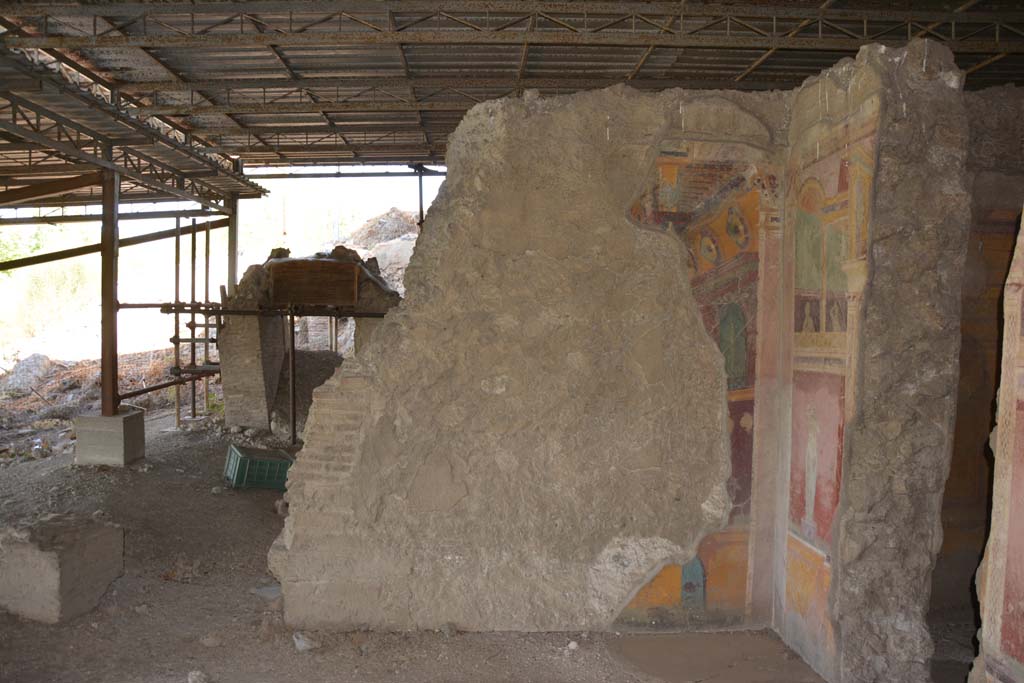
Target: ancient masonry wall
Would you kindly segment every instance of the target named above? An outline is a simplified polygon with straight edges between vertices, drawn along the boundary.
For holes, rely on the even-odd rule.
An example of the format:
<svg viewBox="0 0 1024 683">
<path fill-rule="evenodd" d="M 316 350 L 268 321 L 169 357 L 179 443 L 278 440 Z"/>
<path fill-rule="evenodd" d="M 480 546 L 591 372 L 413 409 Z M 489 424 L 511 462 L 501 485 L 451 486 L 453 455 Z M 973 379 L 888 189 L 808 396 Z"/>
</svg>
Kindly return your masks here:
<svg viewBox="0 0 1024 683">
<path fill-rule="evenodd" d="M 977 573 L 977 589 L 982 615 L 982 626 L 978 636 L 981 652 L 974 665 L 969 679 L 971 683 L 1024 683 L 1024 369 L 1024 326 L 1024 242 L 1018 238 L 1004 292 L 1002 350 L 996 421 L 991 443 L 995 458 L 993 482 L 991 524 L 983 561 Z M 982 109 L 990 117 L 984 140 L 989 141 L 987 158 L 1000 160 L 1001 175 L 978 173 L 1010 197 L 1020 192 L 1013 171 L 1020 172 L 1024 163 L 1020 145 L 1024 131 L 1024 98 L 1011 88 L 986 92 L 986 98 L 968 102 L 972 110 Z M 999 201 L 1004 205 L 1012 199 L 1005 197 Z"/>
<path fill-rule="evenodd" d="M 960 293 L 968 215 L 961 78 L 945 48 L 917 41 L 906 51 L 871 47 L 793 93 L 638 93 L 622 88 L 544 100 L 531 97 L 482 104 L 470 111 L 451 140 L 448 180 L 429 215 L 407 273 L 407 298 L 360 344 L 355 358 L 316 393 L 304 449 L 289 476 L 291 514 L 269 560 L 284 589 L 286 619 L 295 625 L 430 628 L 449 622 L 468 630 L 608 628 L 615 619 L 680 624 L 770 624 L 830 681 L 922 681 L 931 645 L 923 619 L 931 570 L 940 542 L 939 503 L 948 465 L 956 391 Z"/>
<path fill-rule="evenodd" d="M 463 629 L 555 630 L 608 627 L 637 590 L 667 562 L 685 563 L 693 557 L 699 540 L 723 525 L 730 516 L 726 381 L 722 358 L 706 331 L 688 282 L 686 250 L 675 236 L 634 226 L 626 212 L 654 168 L 656 142 L 679 121 L 679 94 L 641 95 L 623 88 L 549 100 L 530 98 L 481 104 L 463 120 L 449 150 L 450 174 L 423 231 L 407 274 L 407 299 L 377 327 L 369 344 L 317 393 L 304 450 L 290 476 L 291 516 L 270 561 L 282 582 L 289 624 L 433 629 L 450 622 Z"/>
<path fill-rule="evenodd" d="M 840 680 L 844 683 L 904 681 L 930 682 L 929 661 L 934 647 L 925 622 L 934 563 L 942 541 L 941 500 L 951 457 L 958 376 L 960 302 L 970 214 L 969 181 L 966 168 L 968 129 L 961 91 L 962 76 L 949 52 L 929 42 L 913 42 L 903 54 L 878 52 L 878 71 L 886 97 L 881 109 L 875 190 L 868 234 L 868 276 L 863 298 L 860 361 L 852 374 L 857 382 L 856 407 L 849 429 L 835 533 L 835 580 L 830 601 L 838 632 Z"/>
<path fill-rule="evenodd" d="M 270 425 L 270 414 L 278 388 L 279 379 L 286 355 L 287 336 L 283 318 L 263 318 L 255 316 L 227 316 L 225 325 L 219 333 L 218 343 L 225 402 L 225 421 L 227 425 L 268 429 Z"/>
</svg>

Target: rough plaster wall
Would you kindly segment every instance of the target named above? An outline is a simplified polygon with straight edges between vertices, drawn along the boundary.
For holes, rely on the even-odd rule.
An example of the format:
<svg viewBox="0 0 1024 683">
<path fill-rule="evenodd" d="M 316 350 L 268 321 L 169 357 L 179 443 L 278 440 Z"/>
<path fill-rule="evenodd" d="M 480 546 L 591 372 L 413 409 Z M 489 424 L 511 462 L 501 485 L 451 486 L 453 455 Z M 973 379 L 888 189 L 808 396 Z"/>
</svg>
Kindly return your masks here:
<svg viewBox="0 0 1024 683">
<path fill-rule="evenodd" d="M 450 142 L 448 179 L 431 210 L 407 273 L 407 299 L 376 328 L 371 343 L 316 393 L 304 449 L 289 474 L 290 516 L 269 560 L 282 582 L 287 620 L 296 625 L 432 628 L 450 622 L 471 630 L 605 629 L 637 589 L 667 561 L 688 561 L 701 537 L 723 525 L 730 505 L 724 485 L 730 473 L 723 359 L 698 318 L 681 243 L 672 236 L 641 230 L 626 219 L 626 210 L 647 184 L 660 136 L 680 122 L 681 94 L 642 95 L 623 88 L 559 98 L 506 100 L 479 105 L 469 113 Z M 751 118 L 725 100 L 723 109 L 706 108 L 687 123 L 712 129 Z"/>
<path fill-rule="evenodd" d="M 933 645 L 925 623 L 932 569 L 942 540 L 940 507 L 950 460 L 958 374 L 960 299 L 970 205 L 966 167 L 967 127 L 958 71 L 947 48 L 917 40 L 903 52 L 867 47 L 860 56 L 872 62 L 886 85 L 887 96 L 883 106 L 869 252 L 869 274 L 864 300 L 857 413 L 849 427 L 838 518 L 832 608 L 838 627 L 842 683 L 896 681 L 912 683 L 929 681 L 928 665 Z"/>
</svg>

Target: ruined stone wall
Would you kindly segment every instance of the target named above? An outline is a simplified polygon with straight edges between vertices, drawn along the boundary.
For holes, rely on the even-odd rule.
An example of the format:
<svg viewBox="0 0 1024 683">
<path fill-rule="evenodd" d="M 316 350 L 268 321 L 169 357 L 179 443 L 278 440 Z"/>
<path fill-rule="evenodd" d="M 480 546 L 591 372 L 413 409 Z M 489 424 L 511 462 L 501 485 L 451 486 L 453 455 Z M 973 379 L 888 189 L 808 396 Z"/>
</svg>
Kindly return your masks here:
<svg viewBox="0 0 1024 683">
<path fill-rule="evenodd" d="M 917 41 L 907 51 L 870 47 L 791 94 L 684 93 L 639 94 L 622 88 L 538 101 L 535 97 L 486 103 L 471 110 L 451 142 L 448 180 L 430 213 L 407 273 L 407 299 L 384 319 L 343 370 L 317 391 L 302 450 L 288 480 L 291 515 L 269 558 L 284 590 L 286 619 L 295 625 L 431 628 L 449 621 L 466 630 L 607 628 L 621 611 L 676 624 L 771 623 L 828 681 L 923 681 L 931 646 L 923 619 L 932 565 L 941 540 L 939 509 L 950 453 L 959 343 L 959 305 L 967 224 L 966 131 L 959 74 L 945 48 Z M 696 578 L 701 594 L 685 592 Z"/>
<path fill-rule="evenodd" d="M 250 316 L 226 316 L 224 327 L 217 332 L 225 405 L 225 421 L 226 425 L 270 429 L 270 418 L 287 349 L 286 329 L 283 318 Z M 260 266 L 253 266 L 245 274 L 234 297 L 230 301 L 230 305 L 242 308 L 255 308 L 268 303 L 269 286 L 265 270 Z"/>
<path fill-rule="evenodd" d="M 942 539 L 940 509 L 952 448 L 958 376 L 960 297 L 970 216 L 969 179 L 966 168 L 968 132 L 961 88 L 962 76 L 947 49 L 927 41 L 915 41 L 904 51 L 873 50 L 871 59 L 886 95 L 881 108 L 875 188 L 868 233 L 867 278 L 863 296 L 859 362 L 851 375 L 857 383 L 854 412 L 849 423 L 835 531 L 834 582 L 830 603 L 837 626 L 840 680 L 844 683 L 896 681 L 929 682 L 929 661 L 933 648 L 925 621 L 932 571 Z"/>
<path fill-rule="evenodd" d="M 529 98 L 486 103 L 470 111 L 450 143 L 448 178 L 428 217 L 407 274 L 407 299 L 374 330 L 372 341 L 316 394 L 303 450 L 289 474 L 290 517 L 269 559 L 284 588 L 286 620 L 295 625 L 435 628 L 447 622 L 469 630 L 606 629 L 635 592 L 667 562 L 685 564 L 694 556 L 699 540 L 726 523 L 732 507 L 726 485 L 730 475 L 725 366 L 691 293 L 685 247 L 675 235 L 640 228 L 631 222 L 627 210 L 648 182 L 661 138 L 681 123 L 681 94 L 643 95 L 622 88 L 548 100 Z"/>
</svg>

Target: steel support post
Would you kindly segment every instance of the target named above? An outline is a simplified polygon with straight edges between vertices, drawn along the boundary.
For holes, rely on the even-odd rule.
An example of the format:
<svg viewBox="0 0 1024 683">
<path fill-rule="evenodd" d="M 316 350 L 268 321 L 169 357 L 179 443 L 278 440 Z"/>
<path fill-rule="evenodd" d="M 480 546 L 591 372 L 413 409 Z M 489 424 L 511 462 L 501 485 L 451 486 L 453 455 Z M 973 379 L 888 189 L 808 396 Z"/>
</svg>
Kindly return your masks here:
<svg viewBox="0 0 1024 683">
<path fill-rule="evenodd" d="M 228 296 L 235 296 L 235 288 L 238 284 L 238 195 L 231 195 L 225 203 L 231 214 L 228 218 Z"/>
<path fill-rule="evenodd" d="M 294 313 L 289 313 L 289 320 L 290 338 L 288 362 L 289 362 L 289 402 L 290 424 L 290 441 L 291 445 L 296 445 L 297 441 L 296 389 L 296 344 L 295 317 Z"/>
<path fill-rule="evenodd" d="M 118 230 L 118 214 L 120 174 L 106 168 L 102 173 L 101 283 L 101 415 L 114 417 L 118 412 L 118 402 L 117 292 L 119 235 Z M 108 161 L 112 156 L 112 149 L 108 146 L 103 152 Z"/>
</svg>

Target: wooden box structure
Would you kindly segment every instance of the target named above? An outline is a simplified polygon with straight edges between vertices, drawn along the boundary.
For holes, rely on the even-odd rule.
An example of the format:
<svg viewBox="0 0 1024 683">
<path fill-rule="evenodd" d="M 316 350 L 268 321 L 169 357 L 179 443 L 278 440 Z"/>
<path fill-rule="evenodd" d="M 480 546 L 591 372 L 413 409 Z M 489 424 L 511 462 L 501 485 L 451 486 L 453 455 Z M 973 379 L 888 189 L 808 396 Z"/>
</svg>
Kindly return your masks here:
<svg viewBox="0 0 1024 683">
<path fill-rule="evenodd" d="M 354 263 L 347 263 L 329 259 L 288 259 L 268 262 L 268 268 L 271 278 L 271 303 L 276 306 L 296 304 L 334 306 L 355 306 L 358 300 L 361 265 Z"/>
</svg>

